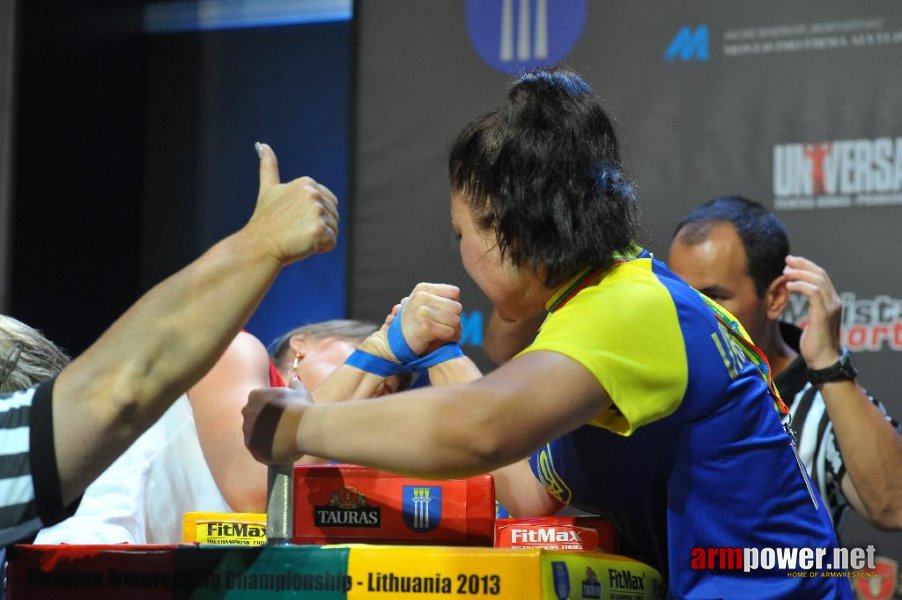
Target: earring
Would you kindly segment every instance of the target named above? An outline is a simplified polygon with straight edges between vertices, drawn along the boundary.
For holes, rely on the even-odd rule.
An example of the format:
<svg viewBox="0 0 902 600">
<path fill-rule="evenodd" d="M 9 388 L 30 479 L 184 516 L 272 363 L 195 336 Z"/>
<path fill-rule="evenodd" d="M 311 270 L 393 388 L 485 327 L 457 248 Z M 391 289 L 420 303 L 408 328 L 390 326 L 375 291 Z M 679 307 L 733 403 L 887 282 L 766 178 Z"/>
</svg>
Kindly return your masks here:
<svg viewBox="0 0 902 600">
<path fill-rule="evenodd" d="M 300 361 L 302 358 L 302 353 L 296 353 L 292 364 L 293 378 L 298 381 L 302 381 L 297 371 Z"/>
</svg>

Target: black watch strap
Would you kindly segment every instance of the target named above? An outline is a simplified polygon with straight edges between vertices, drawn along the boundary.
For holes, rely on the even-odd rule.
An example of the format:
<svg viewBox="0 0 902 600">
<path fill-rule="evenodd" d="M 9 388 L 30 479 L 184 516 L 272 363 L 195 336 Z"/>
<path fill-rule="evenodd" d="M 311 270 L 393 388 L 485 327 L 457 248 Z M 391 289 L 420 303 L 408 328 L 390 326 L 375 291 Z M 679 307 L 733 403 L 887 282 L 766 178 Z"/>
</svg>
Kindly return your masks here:
<svg viewBox="0 0 902 600">
<path fill-rule="evenodd" d="M 857 370 L 852 361 L 851 355 L 849 351 L 846 347 L 842 347 L 840 358 L 836 363 L 827 368 L 814 370 L 810 369 L 807 370 L 808 377 L 812 384 L 817 385 L 825 383 L 850 380 L 854 380 L 858 374 Z"/>
</svg>

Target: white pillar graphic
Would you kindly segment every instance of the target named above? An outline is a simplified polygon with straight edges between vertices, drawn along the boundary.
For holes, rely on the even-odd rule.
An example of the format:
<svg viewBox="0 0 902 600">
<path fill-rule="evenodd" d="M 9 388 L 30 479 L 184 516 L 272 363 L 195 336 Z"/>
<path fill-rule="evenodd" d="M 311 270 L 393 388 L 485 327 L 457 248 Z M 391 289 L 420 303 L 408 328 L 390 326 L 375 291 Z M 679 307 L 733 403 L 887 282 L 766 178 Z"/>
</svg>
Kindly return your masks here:
<svg viewBox="0 0 902 600">
<path fill-rule="evenodd" d="M 548 57 L 548 13 L 547 4 L 548 0 L 537 0 L 536 7 L 534 44 L 534 58 L 540 60 Z"/>
<path fill-rule="evenodd" d="M 517 60 L 523 62 L 533 59 L 540 60 L 546 59 L 549 55 L 548 40 L 548 0 L 536 0 L 535 11 L 535 32 L 532 32 L 531 0 L 518 0 L 517 14 L 516 55 Z M 500 33 L 499 57 L 502 62 L 511 62 L 514 57 L 514 9 L 513 4 L 515 0 L 502 0 L 501 28 Z"/>
<path fill-rule="evenodd" d="M 500 36 L 500 48 L 499 57 L 502 62 L 510 62 L 513 58 L 513 0 L 503 0 L 502 5 L 501 31 Z"/>
<path fill-rule="evenodd" d="M 519 61 L 526 61 L 530 59 L 530 0 L 519 0 L 519 17 L 517 37 L 517 57 Z"/>
<path fill-rule="evenodd" d="M 415 488 L 413 496 L 414 512 L 414 529 L 429 529 L 429 515 L 428 506 L 431 500 L 428 488 Z"/>
</svg>

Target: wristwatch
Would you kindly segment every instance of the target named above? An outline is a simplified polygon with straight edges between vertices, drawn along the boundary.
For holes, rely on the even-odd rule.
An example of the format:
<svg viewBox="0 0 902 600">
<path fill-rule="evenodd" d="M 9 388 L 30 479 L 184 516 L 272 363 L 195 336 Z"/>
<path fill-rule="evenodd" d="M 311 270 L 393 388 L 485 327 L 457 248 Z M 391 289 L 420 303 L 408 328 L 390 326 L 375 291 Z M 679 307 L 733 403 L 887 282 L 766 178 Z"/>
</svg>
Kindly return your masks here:
<svg viewBox="0 0 902 600">
<path fill-rule="evenodd" d="M 811 383 L 815 385 L 831 382 L 850 380 L 854 380 L 857 376 L 858 372 L 852 361 L 851 355 L 849 351 L 846 347 L 842 347 L 840 358 L 836 363 L 826 368 L 814 370 L 810 369 L 807 370 L 808 378 Z"/>
</svg>

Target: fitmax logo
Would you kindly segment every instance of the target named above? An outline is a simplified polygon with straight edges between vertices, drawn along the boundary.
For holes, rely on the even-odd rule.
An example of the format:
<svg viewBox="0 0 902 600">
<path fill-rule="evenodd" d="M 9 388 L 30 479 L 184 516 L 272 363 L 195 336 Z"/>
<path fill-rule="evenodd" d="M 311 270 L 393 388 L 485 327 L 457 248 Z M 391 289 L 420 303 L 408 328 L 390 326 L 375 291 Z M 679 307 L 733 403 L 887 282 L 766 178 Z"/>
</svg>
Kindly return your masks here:
<svg viewBox="0 0 902 600">
<path fill-rule="evenodd" d="M 677 60 L 684 62 L 695 61 L 706 61 L 710 59 L 709 46 L 709 30 L 707 25 L 701 24 L 694 28 L 687 26 L 682 27 L 674 37 L 664 53 L 663 58 L 665 62 L 671 63 Z"/>
</svg>

